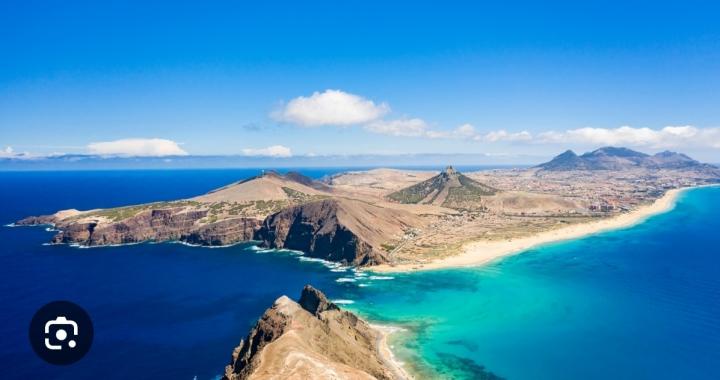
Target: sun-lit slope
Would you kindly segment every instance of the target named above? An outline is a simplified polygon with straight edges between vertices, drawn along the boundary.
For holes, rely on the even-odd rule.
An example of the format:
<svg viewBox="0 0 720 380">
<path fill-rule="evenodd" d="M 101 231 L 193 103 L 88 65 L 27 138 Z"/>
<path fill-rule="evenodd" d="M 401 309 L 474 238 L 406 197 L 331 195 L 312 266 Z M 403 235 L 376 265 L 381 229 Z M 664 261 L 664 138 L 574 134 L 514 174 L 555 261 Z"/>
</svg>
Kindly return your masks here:
<svg viewBox="0 0 720 380">
<path fill-rule="evenodd" d="M 487 209 L 496 210 L 505 214 L 545 215 L 558 214 L 566 214 L 570 212 L 581 212 L 587 209 L 586 203 L 578 200 L 552 195 L 515 191 L 505 191 L 497 194 L 496 196 L 484 198 L 484 205 Z"/>
<path fill-rule="evenodd" d="M 268 217 L 257 235 L 257 240 L 262 240 L 264 245 L 273 248 L 283 248 L 303 251 L 309 256 L 358 265 L 370 265 L 389 262 L 389 247 L 396 245 L 412 231 L 425 226 L 426 222 L 419 216 L 410 212 L 345 198 L 332 198 L 290 207 Z"/>
<path fill-rule="evenodd" d="M 267 201 L 291 200 L 303 195 L 314 196 L 327 195 L 327 193 L 311 186 L 305 184 L 313 181 L 307 178 L 310 182 L 302 183 L 301 181 L 307 177 L 301 176 L 295 173 L 289 173 L 286 175 L 281 175 L 275 172 L 267 172 L 259 176 L 228 185 L 192 199 L 192 200 L 205 203 L 222 202 L 232 202 L 243 203 L 261 200 Z"/>
<path fill-rule="evenodd" d="M 358 196 L 367 196 L 377 198 L 381 198 L 390 193 L 415 184 L 432 177 L 435 173 L 427 171 L 409 171 L 383 168 L 366 171 L 358 171 L 342 173 L 329 178 L 326 183 L 338 192 Z"/>
</svg>

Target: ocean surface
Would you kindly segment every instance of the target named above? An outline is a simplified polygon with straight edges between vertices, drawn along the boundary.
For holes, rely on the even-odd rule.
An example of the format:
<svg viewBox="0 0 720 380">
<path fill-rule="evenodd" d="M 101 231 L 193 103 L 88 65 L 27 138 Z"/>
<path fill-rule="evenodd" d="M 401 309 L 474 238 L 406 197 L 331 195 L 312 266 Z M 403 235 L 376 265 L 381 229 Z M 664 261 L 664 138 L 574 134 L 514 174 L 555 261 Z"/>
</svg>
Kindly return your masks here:
<svg viewBox="0 0 720 380">
<path fill-rule="evenodd" d="M 144 244 L 86 249 L 43 245 L 53 234 L 41 228 L 0 227 L 0 337 L 0 363 L 3 378 L 78 379 L 96 377 L 115 379 L 139 378 L 212 379 L 221 374 L 235 346 L 273 300 L 284 293 L 296 299 L 303 285 L 311 282 L 335 300 L 373 321 L 403 328 L 390 339 L 397 357 L 420 376 L 443 378 L 490 378 L 491 374 L 510 379 L 720 379 L 720 187 L 691 190 L 682 195 L 675 209 L 632 228 L 537 248 L 484 267 L 405 274 L 375 275 L 306 260 L 292 252 L 260 251 L 248 245 L 212 249 L 174 244 Z M 67 208 L 89 209 L 189 197 L 258 173 L 258 170 L 178 170 L 156 171 L 0 172 L 0 224 L 10 223 L 25 216 L 48 213 Z M 87 356 L 74 365 L 58 367 L 44 363 L 31 351 L 26 332 L 33 313 L 47 302 L 66 299 L 82 305 L 94 320 L 95 340 Z M 301 170 L 315 178 L 343 170 L 338 169 Z"/>
</svg>

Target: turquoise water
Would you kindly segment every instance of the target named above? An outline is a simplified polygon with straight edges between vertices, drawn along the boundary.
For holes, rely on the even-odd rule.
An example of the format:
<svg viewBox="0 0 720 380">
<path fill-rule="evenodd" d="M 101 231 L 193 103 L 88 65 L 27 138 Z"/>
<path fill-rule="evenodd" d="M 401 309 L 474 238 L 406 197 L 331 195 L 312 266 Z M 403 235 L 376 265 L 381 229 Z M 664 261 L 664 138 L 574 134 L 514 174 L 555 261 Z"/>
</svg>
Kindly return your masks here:
<svg viewBox="0 0 720 380">
<path fill-rule="evenodd" d="M 4 369 L 3 378 L 81 379 L 86 378 L 128 379 L 133 378 L 212 379 L 221 373 L 233 349 L 263 311 L 282 293 L 295 297 L 307 282 L 325 291 L 331 299 L 355 301 L 346 305 L 376 322 L 400 326 L 406 329 L 392 338 L 395 351 L 408 366 L 427 378 L 490 378 L 490 373 L 509 379 L 720 379 L 720 205 L 720 187 L 687 191 L 674 210 L 632 228 L 533 250 L 481 268 L 392 275 L 392 279 L 359 275 L 351 271 L 333 271 L 318 262 L 301 262 L 295 255 L 256 251 L 242 245 L 218 250 L 173 244 L 150 244 L 90 249 L 41 245 L 53 235 L 41 228 L 0 228 L 0 304 L 4 305 L 0 318 L 0 364 Z M 191 171 L 40 172 L 0 173 L 1 223 L 69 207 L 86 209 L 188 197 L 257 173 L 253 170 Z M 88 356 L 68 367 L 54 367 L 43 362 L 32 353 L 27 340 L 27 327 L 32 314 L 44 304 L 57 299 L 72 300 L 88 310 L 95 324 L 95 342 Z M 318 177 L 329 173 L 316 169 L 305 173 Z"/>
<path fill-rule="evenodd" d="M 427 365 L 414 369 L 422 373 L 455 378 L 479 378 L 489 372 L 510 379 L 720 379 L 720 192 L 720 188 L 706 188 L 685 192 L 674 210 L 632 228 L 531 250 L 482 268 L 396 275 L 394 280 L 375 283 L 357 292 L 355 309 L 371 318 L 406 327 L 406 331 L 394 340 L 395 349 L 404 359 L 425 361 Z"/>
</svg>

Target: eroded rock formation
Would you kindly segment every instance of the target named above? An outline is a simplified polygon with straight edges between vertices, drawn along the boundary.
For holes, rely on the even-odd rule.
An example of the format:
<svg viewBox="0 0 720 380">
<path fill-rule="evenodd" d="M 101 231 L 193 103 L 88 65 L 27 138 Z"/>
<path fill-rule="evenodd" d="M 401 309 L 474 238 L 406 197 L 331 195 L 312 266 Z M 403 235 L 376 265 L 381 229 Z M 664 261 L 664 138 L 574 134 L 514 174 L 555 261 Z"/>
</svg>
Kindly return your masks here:
<svg viewBox="0 0 720 380">
<path fill-rule="evenodd" d="M 403 373 L 382 356 L 380 346 L 383 337 L 366 322 L 350 312 L 341 310 L 326 298 L 324 294 L 308 284 L 302 291 L 299 303 L 284 296 L 277 299 L 271 308 L 267 309 L 255 326 L 234 350 L 230 364 L 225 368 L 224 380 L 254 379 L 391 379 L 404 378 Z"/>
<path fill-rule="evenodd" d="M 418 217 L 406 212 L 379 207 L 359 201 L 343 199 L 326 199 L 288 208 L 270 216 L 266 219 L 256 235 L 257 240 L 261 240 L 266 247 L 291 249 L 302 251 L 308 256 L 355 265 L 374 265 L 388 262 L 388 253 L 382 249 L 382 244 L 393 239 L 399 239 L 407 228 L 420 223 Z"/>
</svg>

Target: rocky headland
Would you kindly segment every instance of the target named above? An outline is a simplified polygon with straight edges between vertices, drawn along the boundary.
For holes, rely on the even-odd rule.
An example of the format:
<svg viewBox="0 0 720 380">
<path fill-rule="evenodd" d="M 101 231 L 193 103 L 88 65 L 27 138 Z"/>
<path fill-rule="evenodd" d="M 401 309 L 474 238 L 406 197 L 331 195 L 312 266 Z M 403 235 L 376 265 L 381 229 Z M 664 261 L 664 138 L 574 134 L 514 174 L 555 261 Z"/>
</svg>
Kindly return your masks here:
<svg viewBox="0 0 720 380">
<path fill-rule="evenodd" d="M 298 303 L 285 296 L 280 297 L 264 313 L 255 326 L 233 351 L 230 362 L 225 369 L 223 379 L 231 380 L 260 379 L 406 379 L 407 375 L 391 358 L 387 357 L 383 333 L 377 330 L 351 312 L 341 310 L 338 306 L 328 300 L 324 294 L 308 284 L 302 291 Z"/>
</svg>

